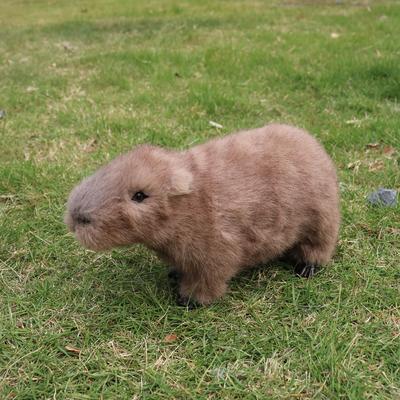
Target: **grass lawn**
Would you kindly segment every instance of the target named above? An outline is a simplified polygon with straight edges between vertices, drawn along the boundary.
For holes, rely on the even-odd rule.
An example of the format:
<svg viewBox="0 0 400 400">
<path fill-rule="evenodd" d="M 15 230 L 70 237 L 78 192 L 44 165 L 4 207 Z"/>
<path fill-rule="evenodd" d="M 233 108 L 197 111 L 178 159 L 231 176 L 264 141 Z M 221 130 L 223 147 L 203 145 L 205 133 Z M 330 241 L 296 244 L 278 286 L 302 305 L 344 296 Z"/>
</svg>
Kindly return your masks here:
<svg viewBox="0 0 400 400">
<path fill-rule="evenodd" d="M 0 109 L 7 113 L 0 121 L 0 399 L 400 399 L 400 207 L 374 208 L 367 205 L 365 195 L 381 186 L 400 189 L 400 4 L 393 1 L 229 0 L 222 1 L 102 0 L 2 0 L 0 16 Z M 312 280 L 296 279 L 291 270 L 274 263 L 235 278 L 227 295 L 213 306 L 190 311 L 175 305 L 165 267 L 146 249 L 137 247 L 101 254 L 86 251 L 68 234 L 62 220 L 66 199 L 73 184 L 116 155 L 144 141 L 180 149 L 240 129 L 260 126 L 271 121 L 288 122 L 308 129 L 322 141 L 338 167 L 342 197 L 342 223 L 340 239 L 334 261 Z M 222 128 L 213 127 L 209 121 L 217 122 Z"/>
</svg>

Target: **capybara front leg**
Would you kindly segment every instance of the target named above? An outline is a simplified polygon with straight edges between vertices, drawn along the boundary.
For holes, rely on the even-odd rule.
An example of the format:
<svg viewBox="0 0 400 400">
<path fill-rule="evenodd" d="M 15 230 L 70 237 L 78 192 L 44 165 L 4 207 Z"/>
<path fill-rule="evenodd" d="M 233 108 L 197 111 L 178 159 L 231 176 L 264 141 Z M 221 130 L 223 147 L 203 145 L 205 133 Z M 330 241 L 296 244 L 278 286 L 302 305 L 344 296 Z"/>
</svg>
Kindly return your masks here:
<svg viewBox="0 0 400 400">
<path fill-rule="evenodd" d="M 220 297 L 226 292 L 227 286 L 227 282 L 230 278 L 230 276 L 212 274 L 208 274 L 203 271 L 203 273 L 190 273 L 188 272 L 183 274 L 180 283 L 178 304 L 191 307 L 199 305 L 208 305 Z"/>
</svg>

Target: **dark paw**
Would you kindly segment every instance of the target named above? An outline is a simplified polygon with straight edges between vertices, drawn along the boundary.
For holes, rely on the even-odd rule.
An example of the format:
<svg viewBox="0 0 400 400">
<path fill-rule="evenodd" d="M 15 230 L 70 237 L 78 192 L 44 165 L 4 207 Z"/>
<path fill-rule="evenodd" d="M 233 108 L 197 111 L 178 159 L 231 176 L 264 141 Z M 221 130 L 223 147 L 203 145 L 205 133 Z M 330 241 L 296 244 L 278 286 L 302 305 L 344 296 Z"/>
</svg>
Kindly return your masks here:
<svg viewBox="0 0 400 400">
<path fill-rule="evenodd" d="M 177 286 L 179 282 L 182 276 L 182 275 L 179 271 L 172 269 L 168 271 L 168 279 L 172 285 Z"/>
<path fill-rule="evenodd" d="M 295 266 L 295 274 L 300 277 L 309 278 L 313 276 L 318 272 L 319 268 L 319 266 L 314 264 L 304 263 L 300 263 Z"/>
<path fill-rule="evenodd" d="M 200 307 L 200 304 L 196 302 L 192 299 L 179 295 L 177 301 L 177 305 L 180 306 L 185 307 L 191 310 Z"/>
</svg>

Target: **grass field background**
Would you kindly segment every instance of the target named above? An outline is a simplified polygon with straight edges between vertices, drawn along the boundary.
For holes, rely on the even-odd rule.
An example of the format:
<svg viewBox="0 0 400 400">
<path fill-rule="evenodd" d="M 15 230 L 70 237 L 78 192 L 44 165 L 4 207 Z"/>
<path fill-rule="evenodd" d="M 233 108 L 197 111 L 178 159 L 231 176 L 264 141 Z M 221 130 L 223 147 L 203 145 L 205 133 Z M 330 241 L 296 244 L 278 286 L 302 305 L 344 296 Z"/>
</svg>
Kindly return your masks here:
<svg viewBox="0 0 400 400">
<path fill-rule="evenodd" d="M 365 195 L 381 186 L 400 189 L 399 147 L 400 141 L 400 4 L 393 1 L 168 1 L 154 0 L 44 1 L 2 0 L 0 18 L 0 109 L 7 113 L 0 121 L 0 399 L 400 399 L 400 225 L 399 208 L 372 208 L 366 204 Z M 189 311 L 175 305 L 163 265 L 146 249 L 138 247 L 98 255 L 81 248 L 67 232 L 62 220 L 66 198 L 74 183 L 116 155 L 144 141 L 180 149 L 235 130 L 260 126 L 273 120 L 290 123 L 309 129 L 321 140 L 337 164 L 341 185 L 343 218 L 339 245 L 333 263 L 311 280 L 297 279 L 288 268 L 272 264 L 235 278 L 228 295 L 210 307 Z M 209 121 L 220 123 L 224 128 L 214 128 Z"/>
</svg>

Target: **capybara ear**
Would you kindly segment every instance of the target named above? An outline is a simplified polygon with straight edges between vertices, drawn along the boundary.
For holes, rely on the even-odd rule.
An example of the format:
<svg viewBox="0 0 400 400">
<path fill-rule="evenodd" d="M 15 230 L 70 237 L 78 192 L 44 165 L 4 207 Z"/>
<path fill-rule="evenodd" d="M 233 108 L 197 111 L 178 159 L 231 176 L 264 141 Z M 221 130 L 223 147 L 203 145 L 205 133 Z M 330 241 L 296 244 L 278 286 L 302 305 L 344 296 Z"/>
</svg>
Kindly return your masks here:
<svg viewBox="0 0 400 400">
<path fill-rule="evenodd" d="M 192 191 L 193 176 L 192 176 L 191 172 L 181 167 L 173 171 L 171 179 L 171 184 L 169 192 L 169 195 L 174 196 L 183 195 L 191 193 Z"/>
</svg>

